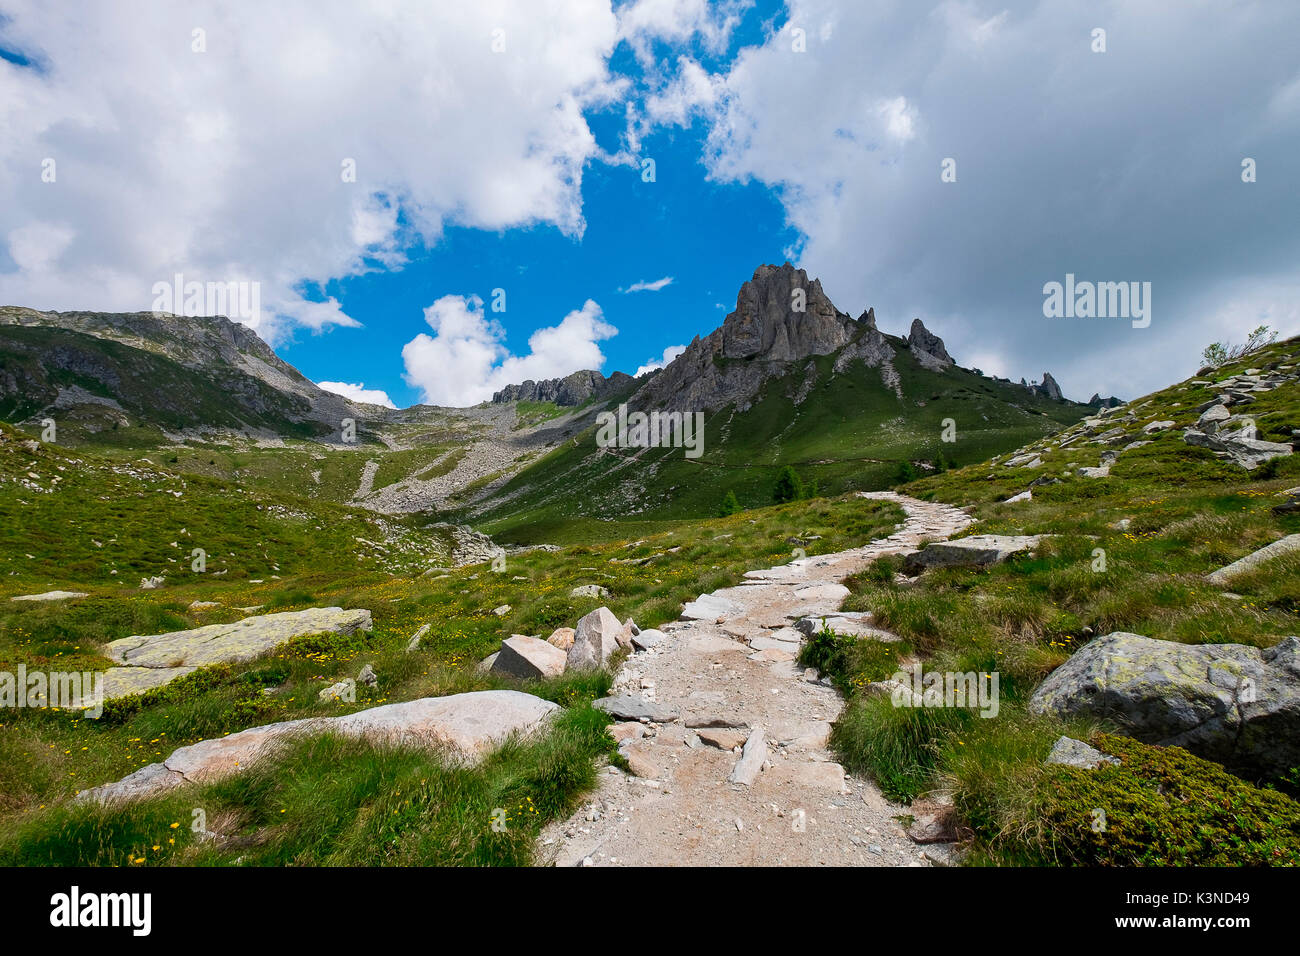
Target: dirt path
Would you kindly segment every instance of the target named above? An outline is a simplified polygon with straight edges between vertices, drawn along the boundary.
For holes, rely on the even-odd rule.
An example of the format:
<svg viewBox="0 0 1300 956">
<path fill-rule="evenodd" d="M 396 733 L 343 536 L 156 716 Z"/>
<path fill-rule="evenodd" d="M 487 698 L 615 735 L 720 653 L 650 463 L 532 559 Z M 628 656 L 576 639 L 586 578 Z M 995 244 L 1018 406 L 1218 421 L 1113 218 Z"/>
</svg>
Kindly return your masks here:
<svg viewBox="0 0 1300 956">
<path fill-rule="evenodd" d="M 792 626 L 800 617 L 834 614 L 849 591 L 839 582 L 881 555 L 915 550 L 921 539 L 945 539 L 972 521 L 959 509 L 884 492 L 864 496 L 901 504 L 908 517 L 893 534 L 857 549 L 803 559 L 784 566 L 746 573 L 746 584 L 714 592 L 687 606 L 682 619 L 662 628 L 668 638 L 653 649 L 632 654 L 616 677 L 614 693 L 635 693 L 675 713 L 675 721 L 616 727 L 637 737 L 623 748 L 637 775 L 605 767 L 598 790 L 572 818 L 550 825 L 542 835 L 542 856 L 558 865 L 695 865 L 882 866 L 927 865 L 895 818 L 904 808 L 889 803 L 871 781 L 848 777 L 826 748 L 827 735 L 844 702 L 833 688 L 806 679 L 793 660 L 801 636 Z M 742 743 L 761 727 L 766 744 L 752 744 L 747 758 L 757 764 L 766 748 L 765 768 L 747 785 L 728 781 L 743 756 L 740 750 L 720 749 Z M 869 614 L 857 623 L 870 627 Z"/>
</svg>

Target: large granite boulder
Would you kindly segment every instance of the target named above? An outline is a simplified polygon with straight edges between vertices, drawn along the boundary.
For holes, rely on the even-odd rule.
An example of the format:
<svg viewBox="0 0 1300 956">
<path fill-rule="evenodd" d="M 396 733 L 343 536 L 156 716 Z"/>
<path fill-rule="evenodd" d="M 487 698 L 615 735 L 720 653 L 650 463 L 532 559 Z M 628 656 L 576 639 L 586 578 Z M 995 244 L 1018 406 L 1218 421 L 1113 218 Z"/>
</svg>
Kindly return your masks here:
<svg viewBox="0 0 1300 956">
<path fill-rule="evenodd" d="M 567 652 L 567 668 L 571 670 L 593 670 L 605 666 L 619 647 L 619 636 L 623 630 L 623 625 L 608 609 L 602 606 L 584 616 L 578 623 L 572 645 Z"/>
<path fill-rule="evenodd" d="M 523 679 L 535 679 L 559 676 L 566 668 L 567 652 L 537 637 L 513 635 L 503 642 L 496 658 L 490 669 L 492 673 Z"/>
<path fill-rule="evenodd" d="M 1031 712 L 1115 720 L 1134 738 L 1157 745 L 1175 745 L 1234 769 L 1267 776 L 1281 775 L 1300 765 L 1300 638 L 1290 636 L 1268 651 L 1241 644 L 1186 645 L 1118 631 L 1089 642 L 1047 678 L 1031 696 Z"/>
</svg>

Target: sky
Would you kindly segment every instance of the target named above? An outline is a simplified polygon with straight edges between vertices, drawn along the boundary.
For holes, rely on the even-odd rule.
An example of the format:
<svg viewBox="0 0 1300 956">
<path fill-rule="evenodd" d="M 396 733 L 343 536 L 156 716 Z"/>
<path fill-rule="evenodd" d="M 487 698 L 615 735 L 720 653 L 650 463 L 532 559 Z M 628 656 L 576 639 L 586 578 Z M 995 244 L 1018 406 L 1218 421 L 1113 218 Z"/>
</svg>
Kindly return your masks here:
<svg viewBox="0 0 1300 956">
<path fill-rule="evenodd" d="M 1300 4 L 1267 2 L 1010 2 L 883 0 L 481 0 L 473 4 L 292 0 L 258 5 L 217 0 L 76 5 L 0 0 L 0 303 L 58 310 L 210 312 L 169 294 L 174 285 L 242 283 L 231 317 L 249 323 L 285 359 L 325 387 L 381 404 L 477 404 L 506 384 L 589 368 L 634 373 L 669 362 L 692 338 L 718 327 L 756 266 L 789 259 L 819 279 L 836 307 L 854 316 L 873 306 L 881 329 L 900 334 L 919 315 L 961 364 L 1019 380 L 1051 371 L 1068 396 L 1138 395 L 1194 373 L 1206 343 L 1242 339 L 1257 325 L 1300 334 Z M 1149 291 L 1148 314 L 1048 316 L 1043 308 L 1047 284 L 1129 282 Z"/>
</svg>

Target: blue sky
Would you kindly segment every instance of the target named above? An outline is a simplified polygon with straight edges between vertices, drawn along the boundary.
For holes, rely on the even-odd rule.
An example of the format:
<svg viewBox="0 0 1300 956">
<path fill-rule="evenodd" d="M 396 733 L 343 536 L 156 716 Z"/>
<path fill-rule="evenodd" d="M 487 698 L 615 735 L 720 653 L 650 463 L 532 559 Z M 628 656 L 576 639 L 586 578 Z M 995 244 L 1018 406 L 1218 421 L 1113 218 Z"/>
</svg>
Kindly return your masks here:
<svg viewBox="0 0 1300 956">
<path fill-rule="evenodd" d="M 506 290 L 506 347 L 522 352 L 529 335 L 594 298 L 618 334 L 602 343 L 606 375 L 615 370 L 631 373 L 662 356 L 665 349 L 712 331 L 734 307 L 738 289 L 760 263 L 783 261 L 798 238 L 773 190 L 761 183 L 711 182 L 704 161 L 705 121 L 697 117 L 688 128 L 658 129 L 643 141 L 642 156 L 655 159 L 655 182 L 643 182 L 641 167 L 594 164 L 584 176 L 582 194 L 586 230 L 579 239 L 547 225 L 496 232 L 467 228 L 450 228 L 435 248 L 418 253 L 403 269 L 333 281 L 325 287 L 364 328 L 334 328 L 318 333 L 299 331 L 276 352 L 313 380 L 345 381 L 383 390 L 400 408 L 420 400 L 420 390 L 404 381 L 400 348 L 416 334 L 428 331 L 422 309 L 444 294 L 477 295 L 488 303 L 495 288 Z M 782 22 L 782 4 L 767 2 L 746 9 L 724 52 L 710 52 L 698 41 L 685 48 L 704 65 L 721 69 L 740 46 L 762 43 L 765 29 Z M 621 104 L 591 110 L 586 117 L 600 145 L 611 154 L 619 151 L 625 127 Z M 625 41 L 611 56 L 610 70 L 644 84 L 644 71 Z M 636 282 L 653 282 L 667 277 L 673 282 L 656 291 L 623 292 Z M 666 60 L 683 52 L 656 41 L 655 57 Z"/>
<path fill-rule="evenodd" d="M 853 315 L 872 305 L 883 330 L 901 333 L 919 315 L 962 364 L 1016 379 L 1052 372 L 1068 396 L 1139 395 L 1195 372 L 1202 347 L 1267 324 L 1285 335 L 1300 333 L 1300 65 L 1291 48 L 1300 32 L 1300 6 L 1283 3 L 1087 0 L 517 0 L 367 7 L 344 0 L 286 0 L 259 8 L 231 0 L 139 0 L 128 19 L 112 3 L 70 8 L 34 0 L 6 0 L 0 35 L 0 303 L 61 310 L 159 310 L 153 288 L 178 273 L 207 286 L 240 281 L 261 290 L 257 315 L 237 315 L 314 381 L 397 403 L 475 404 L 506 383 L 590 368 L 632 372 L 719 325 L 755 266 L 788 258 L 820 280 L 834 304 Z M 1045 315 L 1043 287 L 1070 275 L 1092 282 L 1151 282 L 1152 322 Z M 506 291 L 506 311 L 491 311 L 493 289 Z M 644 159 L 655 160 L 655 183 L 641 181 Z M 623 291 L 669 278 L 657 291 Z"/>
</svg>

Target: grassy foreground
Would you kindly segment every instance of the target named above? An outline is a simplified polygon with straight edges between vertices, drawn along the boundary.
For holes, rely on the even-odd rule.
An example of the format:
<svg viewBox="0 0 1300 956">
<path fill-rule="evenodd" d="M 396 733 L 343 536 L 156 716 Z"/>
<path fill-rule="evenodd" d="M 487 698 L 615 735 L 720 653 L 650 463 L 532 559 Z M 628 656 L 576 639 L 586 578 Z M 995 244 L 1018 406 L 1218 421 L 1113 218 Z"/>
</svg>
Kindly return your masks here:
<svg viewBox="0 0 1300 956">
<path fill-rule="evenodd" d="M 1300 630 L 1300 555 L 1285 556 L 1233 581 L 1230 590 L 1210 585 L 1203 576 L 1284 535 L 1300 532 L 1300 515 L 1271 511 L 1300 480 L 1300 455 L 1276 460 L 1251 473 L 1183 442 L 1182 433 L 1213 393 L 1207 386 L 1184 383 L 1130 403 L 1138 416 L 1130 431 L 1156 420 L 1175 421 L 1175 428 L 1144 436 L 1151 444 L 1122 452 L 1107 478 L 1082 478 L 1079 466 L 1097 466 L 1103 445 L 1038 443 L 1043 467 L 1027 469 L 986 462 L 902 485 L 903 493 L 970 507 L 977 520 L 965 533 L 1049 534 L 1033 554 L 986 570 L 934 569 L 912 583 L 899 576 L 901 561 L 884 557 L 851 580 L 846 608 L 873 611 L 879 624 L 903 637 L 901 644 L 819 638 L 806 647 L 804 661 L 831 671 L 851 699 L 832 740 L 847 768 L 872 774 L 891 798 L 907 801 L 930 791 L 948 791 L 971 834 L 974 862 L 1039 864 L 1216 865 L 1300 864 L 1300 770 L 1274 780 L 1243 780 L 1176 748 L 1156 748 L 1119 737 L 1095 737 L 1103 728 L 1030 715 L 1026 704 L 1035 687 L 1088 639 L 1120 630 L 1184 643 L 1243 643 L 1265 648 Z M 920 660 L 927 671 L 999 672 L 1002 706 L 992 720 L 967 710 L 894 708 L 888 696 L 866 694 L 866 684 L 888 678 L 903 660 Z M 1090 773 L 1042 765 L 1053 741 L 1061 735 L 1100 740 L 1123 764 Z M 1285 385 L 1249 405 L 1263 439 L 1279 441 L 1300 423 L 1300 389 Z M 1292 339 L 1214 372 L 1213 379 L 1280 360 L 1294 362 L 1298 343 Z M 1033 501 L 1003 503 L 1038 478 L 1057 481 L 1033 487 Z M 1110 806 L 1108 829 L 1094 831 L 1092 810 Z"/>
<path fill-rule="evenodd" d="M 234 780 L 113 811 L 69 803 L 76 792 L 124 776 L 186 744 L 277 721 L 338 714 L 395 701 L 520 685 L 475 671 L 474 665 L 513 632 L 545 636 L 602 604 L 648 628 L 676 618 L 684 601 L 739 581 L 744 571 L 790 560 L 793 538 L 810 554 L 839 550 L 888 533 L 902 516 L 894 505 L 857 498 L 804 500 L 707 521 L 644 523 L 641 534 L 587 544 L 512 553 L 499 573 L 483 565 L 447 570 L 443 542 L 414 522 L 398 522 L 308 498 L 232 492 L 219 481 L 77 453 L 77 458 L 5 428 L 0 453 L 8 565 L 0 587 L 0 669 L 85 670 L 107 667 L 99 645 L 117 638 L 240 619 L 250 606 L 266 611 L 328 605 L 369 608 L 376 624 L 370 634 L 305 636 L 253 662 L 205 669 L 152 692 L 110 704 L 99 721 L 55 710 L 23 709 L 0 711 L 0 864 L 520 864 L 532 861 L 532 837 L 543 823 L 568 813 L 594 782 L 594 764 L 612 748 L 606 716 L 589 705 L 609 688 L 608 674 L 578 675 L 521 686 L 565 707 L 552 732 L 537 742 L 507 746 L 476 769 L 453 769 L 429 752 L 326 739 L 304 742 Z M 370 663 L 381 680 L 377 689 L 358 685 L 356 703 L 320 702 L 318 692 Z M 8 601 L 8 597 L 54 588 L 87 591 L 86 599 L 45 604 Z M 190 546 L 208 549 L 208 572 L 190 571 Z M 569 595 L 584 584 L 600 584 L 610 592 L 600 599 Z M 141 591 L 139 578 L 163 573 L 163 586 Z M 428 624 L 418 651 L 405 649 L 414 631 Z M 505 830 L 490 824 L 504 810 Z"/>
</svg>

